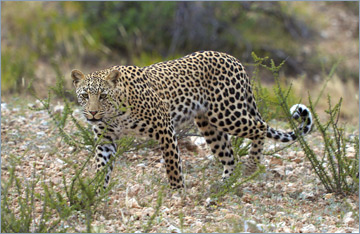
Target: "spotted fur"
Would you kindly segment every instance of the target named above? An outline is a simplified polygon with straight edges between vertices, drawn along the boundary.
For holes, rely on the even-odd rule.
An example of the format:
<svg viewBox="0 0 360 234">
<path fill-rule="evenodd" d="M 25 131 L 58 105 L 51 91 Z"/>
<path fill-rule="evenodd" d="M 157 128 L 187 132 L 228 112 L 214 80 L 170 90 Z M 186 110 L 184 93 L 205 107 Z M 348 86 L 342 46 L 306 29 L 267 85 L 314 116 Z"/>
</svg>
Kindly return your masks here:
<svg viewBox="0 0 360 234">
<path fill-rule="evenodd" d="M 147 67 L 125 66 L 115 66 L 85 75 L 77 70 L 72 71 L 72 76 L 79 102 L 84 108 L 84 115 L 93 126 L 93 130 L 96 138 L 104 135 L 96 152 L 98 170 L 104 167 L 115 153 L 116 149 L 116 140 L 124 135 L 129 134 L 144 136 L 157 140 L 160 144 L 165 162 L 166 172 L 171 186 L 175 188 L 183 188 L 183 183 L 181 163 L 175 132 L 176 127 L 186 121 L 194 120 L 212 151 L 218 157 L 224 168 L 222 177 L 227 178 L 233 172 L 235 165 L 230 139 L 230 135 L 251 139 L 252 143 L 249 154 L 249 159 L 245 164 L 245 175 L 249 175 L 256 170 L 258 164 L 261 160 L 261 153 L 263 148 L 265 137 L 284 142 L 296 140 L 295 132 L 286 133 L 269 127 L 258 112 L 249 78 L 240 62 L 231 55 L 212 51 L 205 51 L 194 53 L 178 59 L 159 63 Z M 302 118 L 302 123 L 299 129 L 303 135 L 309 133 L 312 125 L 312 119 L 310 111 L 303 104 L 297 104 L 290 109 L 295 119 Z M 104 188 L 108 184 L 112 169 L 111 165 L 106 176 Z"/>
</svg>

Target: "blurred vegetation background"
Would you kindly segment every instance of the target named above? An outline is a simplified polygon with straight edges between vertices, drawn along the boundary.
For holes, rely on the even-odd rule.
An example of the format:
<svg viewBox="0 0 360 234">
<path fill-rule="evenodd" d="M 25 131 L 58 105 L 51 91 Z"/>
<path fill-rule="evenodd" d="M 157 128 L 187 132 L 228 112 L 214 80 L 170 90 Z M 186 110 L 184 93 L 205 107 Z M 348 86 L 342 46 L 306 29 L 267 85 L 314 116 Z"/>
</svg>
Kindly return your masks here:
<svg viewBox="0 0 360 234">
<path fill-rule="evenodd" d="M 358 123 L 359 61 L 359 2 L 353 2 L 1 2 L 1 85 L 2 101 L 15 96 L 29 96 L 29 86 L 41 97 L 48 95 L 48 87 L 54 84 L 58 75 L 65 76 L 67 82 L 66 86 L 71 90 L 70 71 L 75 68 L 88 72 L 114 65 L 133 65 L 144 66 L 164 60 L 176 58 L 198 50 L 215 50 L 229 53 L 242 61 L 251 77 L 253 69 L 251 51 L 262 57 L 268 56 L 278 63 L 286 59 L 286 63 L 280 75 L 285 85 L 293 84 L 293 92 L 306 103 L 308 91 L 315 96 L 325 87 L 324 92 L 329 93 L 335 99 L 344 97 L 342 118 L 354 123 Z M 273 81 L 270 73 L 262 70 L 261 81 L 271 86 Z M 323 102 L 319 102 L 318 108 L 327 109 L 326 94 Z M 70 92 L 69 98 L 75 98 Z"/>
</svg>

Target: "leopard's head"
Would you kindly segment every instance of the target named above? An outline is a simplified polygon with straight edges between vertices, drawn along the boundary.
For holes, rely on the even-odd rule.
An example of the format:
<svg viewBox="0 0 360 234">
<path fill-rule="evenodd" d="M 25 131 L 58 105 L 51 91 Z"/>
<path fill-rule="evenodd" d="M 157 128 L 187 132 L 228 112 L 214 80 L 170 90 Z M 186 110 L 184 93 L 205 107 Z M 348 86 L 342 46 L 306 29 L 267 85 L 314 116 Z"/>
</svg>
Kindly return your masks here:
<svg viewBox="0 0 360 234">
<path fill-rule="evenodd" d="M 83 113 L 87 120 L 94 123 L 98 121 L 102 121 L 104 117 L 105 118 L 109 118 L 115 115 L 115 111 L 113 107 L 113 102 L 116 91 L 116 86 L 120 76 L 120 72 L 116 70 L 109 70 L 109 69 L 91 73 L 85 76 L 80 70 L 74 70 L 70 73 L 76 90 L 78 101 L 83 108 Z"/>
</svg>

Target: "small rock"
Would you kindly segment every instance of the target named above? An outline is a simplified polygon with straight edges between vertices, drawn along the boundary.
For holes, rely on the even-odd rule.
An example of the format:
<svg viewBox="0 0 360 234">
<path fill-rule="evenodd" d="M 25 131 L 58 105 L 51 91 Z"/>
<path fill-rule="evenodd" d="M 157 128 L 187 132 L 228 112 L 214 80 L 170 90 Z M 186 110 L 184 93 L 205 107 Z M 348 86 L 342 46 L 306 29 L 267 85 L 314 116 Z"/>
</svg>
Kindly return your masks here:
<svg viewBox="0 0 360 234">
<path fill-rule="evenodd" d="M 292 160 L 294 162 L 298 164 L 302 162 L 304 160 L 300 158 L 296 158 Z"/>
<path fill-rule="evenodd" d="M 7 111 L 8 110 L 8 106 L 7 103 L 1 103 L 1 111 Z"/>
<path fill-rule="evenodd" d="M 338 229 L 333 233 L 346 233 L 345 229 L 341 228 L 339 229 Z"/>
<path fill-rule="evenodd" d="M 129 208 L 140 208 L 140 206 L 135 198 L 132 198 L 130 199 L 126 201 L 125 200 L 125 205 Z"/>
<path fill-rule="evenodd" d="M 76 151 L 76 147 L 71 146 L 68 148 L 70 153 L 74 153 Z"/>
<path fill-rule="evenodd" d="M 264 224 L 256 224 L 256 228 L 262 233 L 265 232 L 265 228 L 268 227 Z"/>
<path fill-rule="evenodd" d="M 244 232 L 257 233 L 263 232 L 263 231 L 259 229 L 257 223 L 253 220 L 245 220 L 244 223 Z"/>
<path fill-rule="evenodd" d="M 208 197 L 205 202 L 205 206 L 208 206 L 206 207 L 213 205 L 217 204 L 215 203 L 217 202 L 212 199 L 213 198 Z"/>
<path fill-rule="evenodd" d="M 328 193 L 326 194 L 325 194 L 324 198 L 327 199 L 329 199 L 333 197 L 333 193 Z"/>
<path fill-rule="evenodd" d="M 143 209 L 142 213 L 146 216 L 150 216 L 154 214 L 155 210 L 151 207 L 150 207 Z"/>
<path fill-rule="evenodd" d="M 315 226 L 312 224 L 305 226 L 300 229 L 301 232 L 304 233 L 313 233 L 317 230 Z"/>
<path fill-rule="evenodd" d="M 195 145 L 200 146 L 206 144 L 206 141 L 204 137 L 190 137 L 193 139 L 191 139 L 194 143 Z"/>
<path fill-rule="evenodd" d="M 181 230 L 178 228 L 172 225 L 171 225 L 168 227 L 168 231 L 171 233 L 181 233 Z"/>
<path fill-rule="evenodd" d="M 45 134 L 45 132 L 41 131 L 40 131 L 36 133 L 39 137 L 46 135 Z"/>
<path fill-rule="evenodd" d="M 284 166 L 276 165 L 272 170 L 271 168 L 271 172 L 274 177 L 282 177 L 286 175 L 285 167 Z"/>
<path fill-rule="evenodd" d="M 315 197 L 313 192 L 311 191 L 309 192 L 302 192 L 299 196 L 300 199 L 307 200 L 313 200 Z"/>
<path fill-rule="evenodd" d="M 283 160 L 282 159 L 277 157 L 272 157 L 274 158 L 271 158 L 270 162 L 270 166 L 277 165 L 283 165 Z"/>
<path fill-rule="evenodd" d="M 162 213 L 169 214 L 170 213 L 170 209 L 166 207 L 162 207 L 161 210 Z"/>
<path fill-rule="evenodd" d="M 46 126 L 50 125 L 49 124 L 47 121 L 43 120 L 42 122 L 41 120 L 41 125 Z"/>
<path fill-rule="evenodd" d="M 343 220 L 344 223 L 349 226 L 353 225 L 355 220 L 352 218 L 353 212 L 349 212 L 345 214 Z"/>
<path fill-rule="evenodd" d="M 56 158 L 56 161 L 61 164 L 64 164 L 65 162 L 63 160 Z"/>
<path fill-rule="evenodd" d="M 135 185 L 129 187 L 128 192 L 128 196 L 132 197 L 138 194 L 141 189 L 141 186 L 139 184 L 135 184 Z"/>
<path fill-rule="evenodd" d="M 30 108 L 31 109 L 36 108 L 36 104 L 32 103 L 28 103 L 27 105 L 29 109 Z"/>
<path fill-rule="evenodd" d="M 47 147 L 47 145 L 38 145 L 37 147 L 40 149 L 46 149 Z"/>
<path fill-rule="evenodd" d="M 28 149 L 28 144 L 23 144 L 25 145 L 20 145 L 20 149 L 26 151 L 24 150 Z"/>
<path fill-rule="evenodd" d="M 288 227 L 286 226 L 282 228 L 281 232 L 290 233 L 293 231 Z"/>
<path fill-rule="evenodd" d="M 64 108 L 64 106 L 60 104 L 59 104 L 55 106 L 53 110 L 55 114 L 56 113 L 60 113 L 59 114 L 63 112 Z"/>
<path fill-rule="evenodd" d="M 214 155 L 211 155 L 207 156 L 207 159 L 213 161 L 215 159 Z"/>
<path fill-rule="evenodd" d="M 40 100 L 36 100 L 35 103 L 35 107 L 38 108 L 43 108 L 44 106 L 41 102 Z"/>
</svg>

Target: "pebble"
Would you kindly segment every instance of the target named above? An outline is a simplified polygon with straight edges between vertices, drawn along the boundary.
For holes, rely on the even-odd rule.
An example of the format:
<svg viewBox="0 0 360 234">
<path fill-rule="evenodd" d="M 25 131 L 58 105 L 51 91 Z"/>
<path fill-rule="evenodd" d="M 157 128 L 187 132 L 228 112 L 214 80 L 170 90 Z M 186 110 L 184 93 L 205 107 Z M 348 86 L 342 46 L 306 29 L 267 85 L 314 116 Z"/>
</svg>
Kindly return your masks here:
<svg viewBox="0 0 360 234">
<path fill-rule="evenodd" d="M 333 193 L 328 193 L 324 195 L 324 197 L 325 199 L 329 199 L 333 197 L 334 196 Z"/>
<path fill-rule="evenodd" d="M 33 109 L 31 108 L 36 108 L 36 104 L 32 103 L 28 103 L 27 106 L 28 108 Z"/>
<path fill-rule="evenodd" d="M 309 225 L 303 227 L 299 230 L 303 233 L 313 233 L 317 230 L 316 228 L 313 224 L 309 224 Z"/>
<path fill-rule="evenodd" d="M 213 198 L 208 197 L 205 202 L 205 206 L 208 206 L 206 207 L 213 205 L 217 204 L 215 203 L 217 202 L 212 199 Z"/>
<path fill-rule="evenodd" d="M 64 164 L 65 162 L 63 160 L 56 158 L 56 161 L 61 164 Z"/>
<path fill-rule="evenodd" d="M 200 146 L 206 144 L 206 141 L 204 137 L 192 137 L 190 138 L 194 143 L 195 145 Z"/>
<path fill-rule="evenodd" d="M 305 200 L 309 200 L 310 198 L 310 200 L 315 198 L 314 194 L 311 190 L 310 192 L 302 192 L 299 196 L 299 198 Z"/>
<path fill-rule="evenodd" d="M 170 211 L 170 209 L 166 207 L 162 207 L 161 210 L 162 213 L 167 213 L 167 215 Z"/>
<path fill-rule="evenodd" d="M 85 147 L 86 149 L 91 151 L 93 147 L 92 145 L 86 145 Z"/>
<path fill-rule="evenodd" d="M 71 146 L 68 148 L 70 153 L 74 153 L 76 150 L 76 148 L 72 146 Z"/>
<path fill-rule="evenodd" d="M 8 110 L 8 106 L 7 103 L 1 103 L 1 111 L 7 111 Z"/>
<path fill-rule="evenodd" d="M 343 218 L 344 225 L 345 224 L 349 226 L 353 225 L 355 221 L 352 217 L 353 213 L 354 212 L 349 212 L 345 214 Z"/>
<path fill-rule="evenodd" d="M 171 225 L 168 227 L 168 231 L 171 233 L 181 233 L 181 230 L 178 228 L 172 225 Z"/>
<path fill-rule="evenodd" d="M 53 110 L 55 113 L 59 113 L 59 114 L 63 112 L 64 108 L 64 106 L 59 104 L 55 106 Z"/>
<path fill-rule="evenodd" d="M 215 159 L 214 155 L 210 154 L 212 155 L 208 155 L 207 158 L 209 160 L 213 161 Z"/>
<path fill-rule="evenodd" d="M 41 131 L 40 131 L 36 133 L 39 137 L 45 136 L 45 132 Z"/>
<path fill-rule="evenodd" d="M 152 207 L 147 207 L 149 208 L 146 208 L 142 211 L 145 216 L 149 216 L 153 215 L 155 211 Z"/>
<path fill-rule="evenodd" d="M 128 190 L 128 196 L 131 197 L 135 196 L 139 193 L 142 188 L 142 186 L 138 184 L 134 184 L 136 185 L 129 186 L 127 190 Z"/>
<path fill-rule="evenodd" d="M 35 103 L 35 107 L 39 108 L 43 108 L 44 107 L 41 101 L 40 100 L 36 100 Z"/>
<path fill-rule="evenodd" d="M 125 203 L 126 207 L 131 208 L 140 208 L 140 206 L 135 198 L 130 198 L 130 199 L 125 201 Z"/>
<path fill-rule="evenodd" d="M 261 233 L 263 232 L 263 228 L 257 224 L 254 220 L 245 220 L 244 223 L 244 232 L 257 233 Z"/>
</svg>

